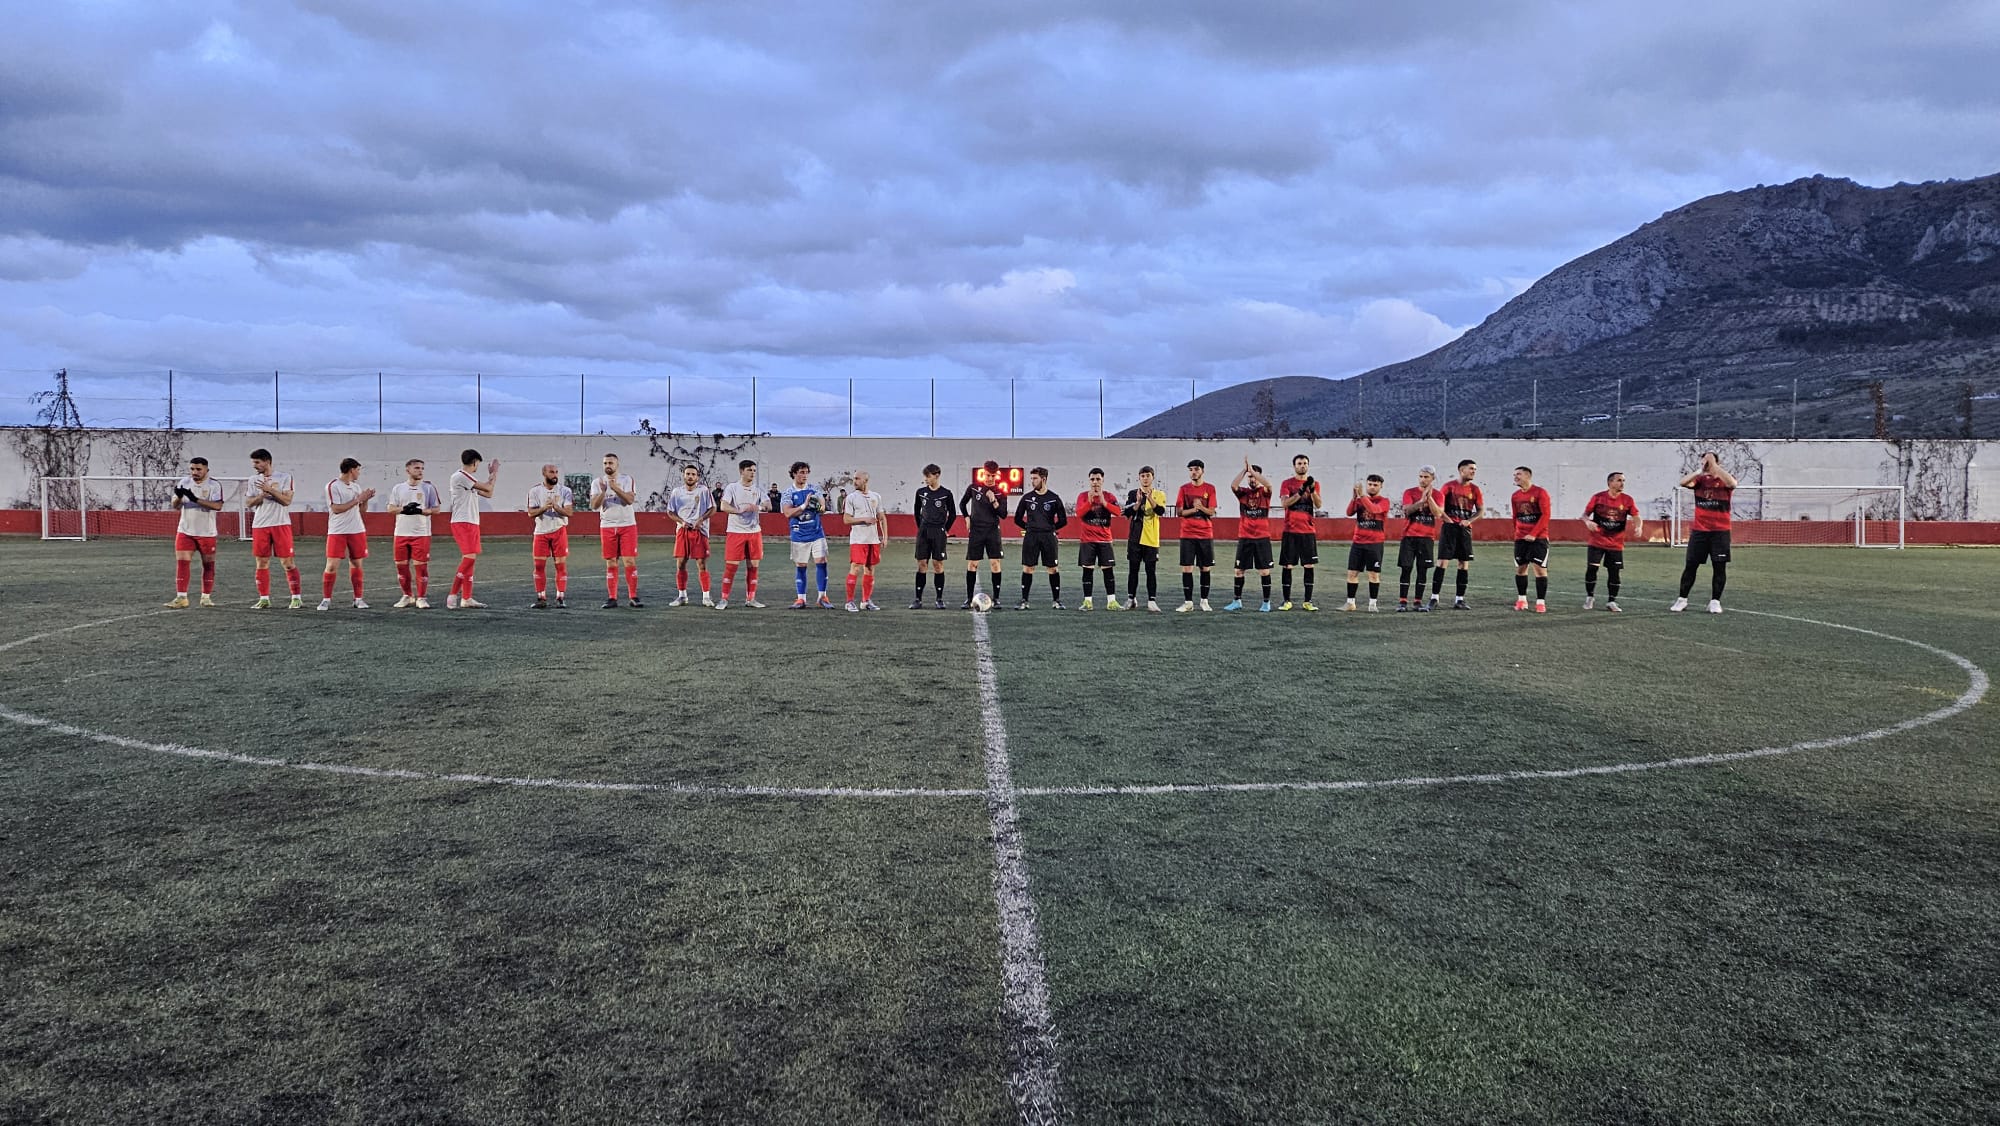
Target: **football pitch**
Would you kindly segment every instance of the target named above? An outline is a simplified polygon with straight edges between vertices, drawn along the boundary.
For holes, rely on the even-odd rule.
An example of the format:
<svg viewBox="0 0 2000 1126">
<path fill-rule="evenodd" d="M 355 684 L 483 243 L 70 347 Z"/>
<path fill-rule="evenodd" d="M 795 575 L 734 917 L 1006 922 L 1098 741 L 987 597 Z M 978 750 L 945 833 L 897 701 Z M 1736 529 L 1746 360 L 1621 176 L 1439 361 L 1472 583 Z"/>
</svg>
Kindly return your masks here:
<svg viewBox="0 0 2000 1126">
<path fill-rule="evenodd" d="M 872 614 L 789 610 L 791 568 L 769 558 L 762 610 L 673 608 L 664 544 L 646 542 L 647 610 L 600 611 L 601 568 L 579 555 L 567 611 L 531 611 L 526 541 L 494 541 L 478 569 L 485 612 L 442 609 L 454 553 L 440 540 L 429 612 L 393 611 L 395 575 L 378 540 L 366 611 L 300 612 L 254 610 L 247 547 L 225 543 L 217 609 L 166 612 L 172 553 L 161 543 L 0 541 L 0 1122 L 168 1123 L 1075 1122 L 1492 1123 L 1989 1122 L 2000 1116 L 2000 727 L 1984 670 L 2000 669 L 2000 552 L 1748 548 L 1732 567 L 1728 614 L 1667 614 L 1680 553 L 1633 549 L 1619 615 L 1580 612 L 1582 548 L 1557 548 L 1548 615 L 1516 614 L 1501 545 L 1474 566 L 1473 612 L 1414 615 L 1383 614 L 1340 614 L 1341 574 L 1327 567 L 1316 614 L 1079 614 L 1080 576 L 1066 566 L 1062 615 L 1038 581 L 1033 612 L 909 612 L 910 570 L 893 545 Z M 318 540 L 301 541 L 308 606 L 317 600 Z M 1178 575 L 1162 567 L 1162 605 L 1180 602 Z M 955 559 L 945 597 L 964 597 Z"/>
</svg>

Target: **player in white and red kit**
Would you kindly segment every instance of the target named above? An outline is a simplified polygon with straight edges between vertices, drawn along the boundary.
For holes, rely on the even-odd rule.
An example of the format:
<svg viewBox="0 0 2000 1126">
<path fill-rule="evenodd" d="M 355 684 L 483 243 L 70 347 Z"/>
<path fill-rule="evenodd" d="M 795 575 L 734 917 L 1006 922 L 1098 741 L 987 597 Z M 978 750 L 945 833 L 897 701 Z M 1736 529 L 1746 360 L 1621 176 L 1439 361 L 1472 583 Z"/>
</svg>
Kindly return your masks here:
<svg viewBox="0 0 2000 1126">
<path fill-rule="evenodd" d="M 711 490 L 700 482 L 700 468 L 692 464 L 682 467 L 683 483 L 668 496 L 668 512 L 676 523 L 675 547 L 677 597 L 669 605 L 690 605 L 688 582 L 690 564 L 696 569 L 702 606 L 712 606 L 709 565 L 710 543 L 709 528 L 710 518 L 715 509 L 715 500 Z"/>
<path fill-rule="evenodd" d="M 721 596 L 715 607 L 726 610 L 739 564 L 746 566 L 746 606 L 762 609 L 763 604 L 757 600 L 759 564 L 764 554 L 760 518 L 766 502 L 756 483 L 757 463 L 747 459 L 739 462 L 739 480 L 724 488 L 722 509 L 727 513 L 725 559 Z"/>
<path fill-rule="evenodd" d="M 405 463 L 406 481 L 393 486 L 388 496 L 388 507 L 395 515 L 392 550 L 402 596 L 393 607 L 428 609 L 427 590 L 433 516 L 443 509 L 443 501 L 436 487 L 424 479 L 425 461 L 413 458 Z"/>
<path fill-rule="evenodd" d="M 295 494 L 292 474 L 275 472 L 270 451 L 260 448 L 250 454 L 255 472 L 248 482 L 247 504 L 252 509 L 252 538 L 258 596 L 254 609 L 265 609 L 270 607 L 270 563 L 273 558 L 280 560 L 285 570 L 290 592 L 290 609 L 302 609 L 301 578 L 296 563 L 289 509 Z"/>
<path fill-rule="evenodd" d="M 531 609 L 548 609 L 547 576 L 549 565 L 553 561 L 556 582 L 555 604 L 558 609 L 566 608 L 567 560 L 569 552 L 568 523 L 574 512 L 574 491 L 561 483 L 559 465 L 546 462 L 541 468 L 542 480 L 527 491 L 526 509 L 535 516 L 532 551 L 535 587 L 535 599 Z"/>
<path fill-rule="evenodd" d="M 615 609 L 618 605 L 618 581 L 621 568 L 624 575 L 629 604 L 634 608 L 645 608 L 638 591 L 638 541 L 636 511 L 636 485 L 634 479 L 620 471 L 620 460 L 616 454 L 605 454 L 603 460 L 603 473 L 592 481 L 590 497 L 591 507 L 600 513 L 600 532 L 601 550 L 606 569 L 605 576 L 607 596 L 602 608 Z"/>
<path fill-rule="evenodd" d="M 850 548 L 850 567 L 846 583 L 846 611 L 880 610 L 872 600 L 875 578 L 875 568 L 879 565 L 886 542 L 882 496 L 869 490 L 869 474 L 864 470 L 854 473 L 855 490 L 846 494 L 843 515 L 849 530 Z M 860 587 L 861 598 L 858 604 L 855 598 L 857 581 Z"/>
<path fill-rule="evenodd" d="M 174 490 L 179 516 L 175 538 L 176 572 L 176 595 L 166 606 L 173 608 L 187 608 L 191 564 L 196 553 L 202 557 L 203 570 L 200 606 L 211 607 L 216 565 L 217 526 L 216 513 L 225 505 L 221 483 L 209 479 L 209 463 L 204 457 L 192 457 L 188 474 L 176 482 Z"/>
<path fill-rule="evenodd" d="M 1643 524 L 1636 501 L 1624 491 L 1625 477 L 1624 473 L 1614 472 L 1608 475 L 1606 489 L 1593 495 L 1587 504 L 1583 516 L 1587 531 L 1586 597 L 1583 604 L 1584 611 L 1594 609 L 1596 586 L 1601 565 L 1608 575 L 1608 597 L 1606 609 L 1611 612 L 1621 612 L 1617 600 L 1621 585 L 1625 541 L 1628 535 L 1643 534 Z"/>
<path fill-rule="evenodd" d="M 480 500 L 492 498 L 500 462 L 497 458 L 489 464 L 486 479 L 482 482 L 475 477 L 483 458 L 477 449 L 465 449 L 461 455 L 461 468 L 454 472 L 449 482 L 449 489 L 452 535 L 462 555 L 446 603 L 448 609 L 478 609 L 486 606 L 473 598 L 474 574 L 481 549 Z"/>
<path fill-rule="evenodd" d="M 354 609 L 363 610 L 370 608 L 363 598 L 363 563 L 368 553 L 364 514 L 367 503 L 375 494 L 375 489 L 359 486 L 361 462 L 349 456 L 340 462 L 340 476 L 328 482 L 325 491 L 328 508 L 328 521 L 322 587 L 323 596 L 317 608 L 321 611 L 331 610 L 338 562 L 347 560 Z"/>
<path fill-rule="evenodd" d="M 1524 466 L 1517 466 L 1513 475 L 1516 491 L 1510 496 L 1510 508 L 1514 524 L 1517 598 L 1514 609 L 1521 612 L 1528 609 L 1526 591 L 1531 570 L 1535 580 L 1534 613 L 1546 614 L 1547 564 L 1549 556 L 1549 528 L 1552 499 L 1545 489 L 1533 483 L 1532 470 Z"/>
<path fill-rule="evenodd" d="M 1738 480 L 1721 467 L 1718 453 L 1703 453 L 1701 468 L 1680 480 L 1679 486 L 1693 491 L 1695 502 L 1692 528 L 1677 599 L 1670 607 L 1670 611 L 1683 612 L 1701 564 L 1707 562 L 1711 567 L 1711 598 L 1707 610 L 1713 614 L 1723 613 L 1721 597 L 1726 584 L 1726 569 L 1731 556 L 1731 503 Z"/>
</svg>

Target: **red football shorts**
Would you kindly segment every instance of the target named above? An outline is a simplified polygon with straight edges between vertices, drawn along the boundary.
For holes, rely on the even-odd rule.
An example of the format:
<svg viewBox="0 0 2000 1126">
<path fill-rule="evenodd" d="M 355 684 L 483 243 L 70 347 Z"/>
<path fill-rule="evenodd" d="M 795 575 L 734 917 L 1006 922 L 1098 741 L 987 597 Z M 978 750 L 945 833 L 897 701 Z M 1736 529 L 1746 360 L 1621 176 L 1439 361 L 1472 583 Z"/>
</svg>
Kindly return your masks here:
<svg viewBox="0 0 2000 1126">
<path fill-rule="evenodd" d="M 689 559 L 706 560 L 710 552 L 709 536 L 704 532 L 684 527 L 677 531 L 674 553 L 676 559 Z"/>
<path fill-rule="evenodd" d="M 199 537 L 190 536 L 184 533 L 176 532 L 175 551 L 193 551 L 206 556 L 215 554 L 217 546 L 217 536 Z"/>
<path fill-rule="evenodd" d="M 883 545 L 879 544 L 850 544 L 850 563 L 873 567 L 880 563 Z"/>
<path fill-rule="evenodd" d="M 761 532 L 729 532 L 726 537 L 725 562 L 748 561 L 760 561 L 763 557 L 763 540 Z"/>
<path fill-rule="evenodd" d="M 451 526 L 452 535 L 461 555 L 478 555 L 481 550 L 481 529 L 479 524 L 468 522 L 453 522 Z"/>
<path fill-rule="evenodd" d="M 409 562 L 428 563 L 430 558 L 431 538 L 427 536 L 396 536 L 393 542 L 392 558 L 396 563 Z"/>
<path fill-rule="evenodd" d="M 366 533 L 338 534 L 330 534 L 326 538 L 325 556 L 329 559 L 337 559 L 346 558 L 356 560 L 366 559 L 368 553 Z"/>
<path fill-rule="evenodd" d="M 253 556 L 264 558 L 272 557 L 289 558 L 294 557 L 293 534 L 292 526 L 288 524 L 253 528 Z"/>
<path fill-rule="evenodd" d="M 566 527 L 551 532 L 536 534 L 533 538 L 533 557 L 539 559 L 551 557 L 566 557 L 569 553 L 568 531 Z"/>
<path fill-rule="evenodd" d="M 621 527 L 600 527 L 600 536 L 602 547 L 602 557 L 607 560 L 620 557 L 637 558 L 638 538 L 636 526 L 629 525 Z"/>
</svg>

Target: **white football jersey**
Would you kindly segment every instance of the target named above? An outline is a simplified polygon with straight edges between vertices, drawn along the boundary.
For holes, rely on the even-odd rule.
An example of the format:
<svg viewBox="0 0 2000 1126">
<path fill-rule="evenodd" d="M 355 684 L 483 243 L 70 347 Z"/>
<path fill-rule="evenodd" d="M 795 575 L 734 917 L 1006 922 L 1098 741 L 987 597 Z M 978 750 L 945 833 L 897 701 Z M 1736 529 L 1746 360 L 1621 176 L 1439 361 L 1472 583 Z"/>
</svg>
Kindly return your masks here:
<svg viewBox="0 0 2000 1126">
<path fill-rule="evenodd" d="M 683 523 L 705 532 L 707 528 L 706 518 L 713 512 L 714 506 L 712 492 L 706 487 L 699 484 L 692 488 L 684 486 L 676 487 L 669 496 L 669 509 Z"/>
<path fill-rule="evenodd" d="M 527 507 L 536 513 L 534 531 L 536 535 L 548 534 L 565 529 L 570 519 L 557 512 L 540 512 L 541 507 L 552 500 L 560 505 L 573 506 L 573 490 L 560 484 L 552 487 L 539 482 L 527 491 Z"/>
<path fill-rule="evenodd" d="M 880 493 L 869 492 L 850 492 L 846 499 L 846 515 L 850 521 L 856 518 L 879 518 L 882 511 L 882 499 Z M 882 543 L 881 526 L 877 524 L 858 525 L 849 523 L 850 544 L 866 545 Z"/>
<path fill-rule="evenodd" d="M 332 512 L 333 506 L 340 504 L 346 504 L 359 498 L 363 488 L 358 482 L 352 484 L 337 478 L 328 483 L 326 488 L 329 516 L 327 528 L 327 535 L 366 534 L 362 505 L 356 505 L 342 512 Z"/>
<path fill-rule="evenodd" d="M 198 538 L 212 538 L 217 536 L 217 511 L 176 497 L 181 512 L 177 528 L 178 533 Z M 175 484 L 203 499 L 218 503 L 225 498 L 221 482 L 212 479 L 197 484 L 190 476 L 184 476 Z"/>
<path fill-rule="evenodd" d="M 746 486 L 739 481 L 727 485 L 724 495 L 724 506 L 728 511 L 727 532 L 735 534 L 755 534 L 761 531 L 760 517 L 757 507 L 765 501 L 766 494 L 754 485 Z M 737 511 L 738 506 L 751 505 L 752 511 L 745 513 Z"/>
<path fill-rule="evenodd" d="M 431 534 L 431 517 L 427 515 L 403 515 L 400 510 L 407 504 L 415 502 L 425 509 L 440 508 L 440 498 L 434 485 L 426 479 L 414 486 L 406 480 L 391 488 L 388 497 L 388 507 L 396 513 L 394 536 L 401 538 L 409 537 L 428 538 Z"/>
<path fill-rule="evenodd" d="M 636 506 L 625 502 L 609 486 L 607 476 L 600 475 L 593 481 L 591 493 L 592 508 L 600 512 L 600 527 L 616 528 L 636 525 Z M 616 479 L 618 487 L 633 495 L 636 502 L 636 492 L 633 478 L 626 474 L 619 474 Z"/>
<path fill-rule="evenodd" d="M 480 523 L 480 495 L 474 488 L 479 482 L 462 468 L 453 473 L 449 482 L 451 523 L 468 523 L 476 525 Z"/>
<path fill-rule="evenodd" d="M 252 527 L 257 528 L 289 525 L 289 508 L 272 497 L 264 496 L 262 502 L 253 509 Z M 292 475 L 288 473 L 274 472 L 267 475 L 253 475 L 250 479 L 248 488 L 252 496 L 261 495 L 260 486 L 267 482 L 279 490 L 290 492 L 294 490 Z"/>
</svg>

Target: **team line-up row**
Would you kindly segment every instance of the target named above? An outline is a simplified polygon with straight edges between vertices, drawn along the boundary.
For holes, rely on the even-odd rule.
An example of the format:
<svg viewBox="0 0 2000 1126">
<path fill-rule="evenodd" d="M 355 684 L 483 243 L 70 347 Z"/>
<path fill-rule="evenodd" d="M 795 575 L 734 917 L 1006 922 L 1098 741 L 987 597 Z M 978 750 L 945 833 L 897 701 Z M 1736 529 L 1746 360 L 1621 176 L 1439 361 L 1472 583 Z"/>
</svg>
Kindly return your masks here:
<svg viewBox="0 0 2000 1126">
<path fill-rule="evenodd" d="M 914 498 L 915 610 L 924 608 L 927 577 L 938 609 L 944 609 L 944 570 L 954 523 L 966 520 L 965 609 L 988 609 L 1000 599 L 1004 524 L 1011 519 L 1021 535 L 1021 610 L 1028 610 L 1038 569 L 1046 571 L 1054 608 L 1063 610 L 1058 533 L 1077 524 L 1084 610 L 1095 609 L 1093 577 L 1102 574 L 1107 610 L 1138 609 L 1142 574 L 1147 611 L 1159 612 L 1156 575 L 1167 497 L 1147 465 L 1123 498 L 1104 488 L 1105 471 L 1094 467 L 1073 508 L 1048 487 L 1048 470 L 1036 467 L 1010 513 L 997 462 L 988 462 L 960 496 L 941 486 L 941 467 L 927 464 Z M 786 517 L 797 608 L 833 608 L 828 592 L 827 494 L 811 483 L 808 462 L 790 465 L 791 489 L 758 489 L 756 461 L 743 460 L 734 483 L 710 486 L 690 464 L 666 503 L 676 527 L 677 605 L 691 604 L 689 571 L 696 571 L 702 605 L 727 609 L 739 567 L 746 572 L 745 606 L 756 607 L 763 540 L 760 515 L 772 511 Z M 1314 520 L 1325 499 L 1306 455 L 1293 457 L 1291 475 L 1276 484 L 1247 459 L 1229 484 L 1239 509 L 1232 599 L 1222 610 L 1243 611 L 1247 575 L 1258 574 L 1261 612 L 1272 611 L 1273 509 L 1277 508 L 1281 610 L 1312 610 L 1319 545 Z M 493 499 L 500 465 L 467 448 L 442 497 L 415 458 L 384 501 L 396 516 L 392 549 L 402 595 L 395 608 L 427 609 L 432 516 L 446 510 L 460 558 L 446 603 L 448 609 L 480 609 L 472 591 L 480 549 L 480 502 Z M 1466 458 L 1441 488 L 1430 465 L 1402 495 L 1398 612 L 1437 609 L 1449 563 L 1457 563 L 1453 609 L 1466 609 L 1474 524 L 1486 505 L 1476 462 Z M 297 496 L 292 474 L 275 469 L 269 450 L 256 449 L 247 494 L 259 608 L 269 608 L 272 560 L 286 572 L 292 609 L 304 606 L 289 511 Z M 1694 493 L 1694 522 L 1674 612 L 1685 610 L 1700 565 L 1711 566 L 1710 613 L 1720 613 L 1730 553 L 1730 503 L 1737 482 L 1711 453 L 1678 484 Z M 635 482 L 608 453 L 581 507 L 598 512 L 607 609 L 618 608 L 621 574 L 629 606 L 640 607 Z M 213 605 L 218 515 L 226 499 L 205 458 L 195 457 L 176 486 L 176 608 L 187 608 L 193 560 L 202 561 L 201 605 Z M 359 484 L 361 462 L 348 457 L 325 487 L 328 519 L 320 611 L 331 609 L 339 564 L 346 561 L 355 609 L 368 609 L 363 593 L 368 543 L 363 516 L 378 493 Z M 1600 569 L 1607 579 L 1606 610 L 1617 612 L 1626 536 L 1643 533 L 1643 520 L 1621 473 L 1612 472 L 1581 514 L 1588 533 L 1584 609 L 1594 609 Z M 1196 458 L 1175 495 L 1183 600 L 1177 612 L 1209 611 L 1219 493 Z M 534 515 L 535 608 L 567 605 L 568 521 L 581 506 L 553 463 L 526 492 L 524 510 Z M 1551 499 L 1526 466 L 1516 466 L 1508 509 L 1514 524 L 1515 610 L 1539 612 L 1546 613 Z M 1367 611 L 1377 611 L 1392 502 L 1377 473 L 1353 485 L 1345 513 L 1355 521 L 1347 562 L 1345 610 L 1357 610 L 1364 581 Z M 888 542 L 886 510 L 861 470 L 838 502 L 850 543 L 845 609 L 874 611 L 875 573 Z M 723 574 L 718 598 L 709 583 L 710 518 L 719 511 L 727 515 Z M 1127 603 L 1117 601 L 1113 527 L 1115 519 L 1127 520 Z M 992 594 L 977 589 L 980 561 L 989 561 Z M 1302 599 L 1293 602 L 1295 569 L 1302 579 Z"/>
</svg>

